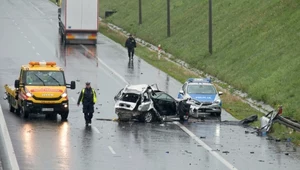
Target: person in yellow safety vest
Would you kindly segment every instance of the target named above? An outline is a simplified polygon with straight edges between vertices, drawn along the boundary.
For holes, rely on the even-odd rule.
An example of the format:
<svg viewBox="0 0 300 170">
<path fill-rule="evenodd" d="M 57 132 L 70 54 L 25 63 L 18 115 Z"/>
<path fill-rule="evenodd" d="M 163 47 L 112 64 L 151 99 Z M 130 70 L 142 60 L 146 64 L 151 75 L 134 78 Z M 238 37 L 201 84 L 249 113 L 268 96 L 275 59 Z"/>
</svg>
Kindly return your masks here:
<svg viewBox="0 0 300 170">
<path fill-rule="evenodd" d="M 94 105 L 97 101 L 97 96 L 95 90 L 92 88 L 91 87 L 90 82 L 86 82 L 86 87 L 82 89 L 82 90 L 79 96 L 77 104 L 79 107 L 80 103 L 81 102 L 82 102 L 83 108 L 84 117 L 86 122 L 86 126 L 87 126 L 93 122 L 91 121 L 93 117 L 94 109 Z"/>
</svg>

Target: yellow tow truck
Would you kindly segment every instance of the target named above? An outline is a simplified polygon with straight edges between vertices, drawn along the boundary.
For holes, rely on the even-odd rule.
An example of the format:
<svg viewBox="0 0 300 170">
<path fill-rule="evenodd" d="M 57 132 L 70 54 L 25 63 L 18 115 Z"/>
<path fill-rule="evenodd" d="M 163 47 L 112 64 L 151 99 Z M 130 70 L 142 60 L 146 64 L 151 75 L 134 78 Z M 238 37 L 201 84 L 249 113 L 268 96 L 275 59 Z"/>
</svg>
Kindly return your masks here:
<svg viewBox="0 0 300 170">
<path fill-rule="evenodd" d="M 66 120 L 68 116 L 69 112 L 69 103 L 67 91 L 67 88 L 73 89 L 77 88 L 76 87 L 75 81 L 71 81 L 71 84 L 66 84 L 65 76 L 64 71 L 61 67 L 57 66 L 55 62 L 42 62 L 31 61 L 29 64 L 21 66 L 20 74 L 19 79 L 15 80 L 14 86 L 5 85 L 6 95 L 5 99 L 7 100 L 9 104 L 10 112 L 15 112 L 24 118 L 28 118 L 30 114 L 43 114 L 53 116 L 61 115 L 62 120 Z"/>
</svg>

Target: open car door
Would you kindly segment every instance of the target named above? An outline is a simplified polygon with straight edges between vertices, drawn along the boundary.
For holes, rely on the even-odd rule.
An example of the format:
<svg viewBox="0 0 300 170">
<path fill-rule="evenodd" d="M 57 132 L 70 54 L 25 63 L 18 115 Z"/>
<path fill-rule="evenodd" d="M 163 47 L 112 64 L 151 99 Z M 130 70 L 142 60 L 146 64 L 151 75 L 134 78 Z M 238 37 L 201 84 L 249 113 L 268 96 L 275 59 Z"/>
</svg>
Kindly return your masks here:
<svg viewBox="0 0 300 170">
<path fill-rule="evenodd" d="M 176 115 L 176 100 L 169 95 L 164 92 L 156 92 L 155 95 L 152 96 L 152 101 L 153 99 L 155 109 L 158 111 L 161 116 L 171 116 Z"/>
</svg>

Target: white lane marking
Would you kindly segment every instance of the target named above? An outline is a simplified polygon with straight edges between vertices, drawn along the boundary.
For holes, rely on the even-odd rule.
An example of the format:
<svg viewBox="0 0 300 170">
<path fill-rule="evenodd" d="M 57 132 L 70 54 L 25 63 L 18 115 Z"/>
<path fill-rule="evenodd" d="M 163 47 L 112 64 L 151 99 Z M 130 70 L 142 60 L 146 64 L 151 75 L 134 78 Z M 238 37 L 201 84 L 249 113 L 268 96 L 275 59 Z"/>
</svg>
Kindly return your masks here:
<svg viewBox="0 0 300 170">
<path fill-rule="evenodd" d="M 99 58 L 98 57 L 98 61 L 107 68 L 114 74 L 118 77 L 124 82 L 127 84 L 129 84 L 129 82 L 124 79 L 126 78 L 123 77 L 110 67 Z M 85 50 L 90 52 L 90 50 L 86 48 L 86 47 L 81 44 L 80 46 L 85 49 Z"/>
<path fill-rule="evenodd" d="M 193 139 L 201 145 L 209 152 L 225 165 L 227 167 L 231 170 L 237 170 L 237 168 L 235 167 L 226 160 L 216 152 L 211 149 L 213 148 L 211 148 L 199 138 L 184 126 L 181 123 L 177 122 L 172 122 L 178 126 L 185 132 Z"/>
<path fill-rule="evenodd" d="M 36 55 L 40 55 L 37 51 Z"/>
<path fill-rule="evenodd" d="M 27 36 L 24 36 L 24 38 L 27 38 Z"/>
<path fill-rule="evenodd" d="M 36 49 L 34 48 L 36 47 L 32 46 L 33 49 Z"/>
<path fill-rule="evenodd" d="M 100 133 L 100 131 L 94 126 L 91 127 L 98 133 Z"/>
<path fill-rule="evenodd" d="M 72 96 L 71 99 L 75 104 L 76 102 L 76 101 Z"/>
<path fill-rule="evenodd" d="M 112 147 L 110 146 L 108 146 L 108 147 L 112 154 L 116 154 Z"/>
<path fill-rule="evenodd" d="M 8 130 L 5 119 L 3 113 L 1 105 L 0 108 L 0 134 L 2 134 L 2 137 L 1 135 L 0 140 L 3 140 L 4 144 L 3 142 L 4 146 L 3 149 L 7 151 L 7 154 L 10 165 L 9 165 L 11 169 L 18 170 L 20 169 L 18 164 L 16 156 L 12 143 Z"/>
<path fill-rule="evenodd" d="M 31 2 L 29 2 L 33 7 L 43 15 L 45 15 L 45 13 L 43 12 Z"/>
<path fill-rule="evenodd" d="M 29 41 L 27 42 L 31 44 L 31 41 Z"/>
</svg>

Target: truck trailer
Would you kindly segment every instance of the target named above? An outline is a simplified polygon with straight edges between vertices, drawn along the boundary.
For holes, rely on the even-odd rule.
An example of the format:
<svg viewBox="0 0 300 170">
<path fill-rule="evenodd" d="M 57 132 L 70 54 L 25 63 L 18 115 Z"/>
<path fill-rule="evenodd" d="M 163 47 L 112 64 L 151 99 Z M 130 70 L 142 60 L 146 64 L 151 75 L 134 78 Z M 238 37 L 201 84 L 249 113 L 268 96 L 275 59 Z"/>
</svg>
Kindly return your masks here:
<svg viewBox="0 0 300 170">
<path fill-rule="evenodd" d="M 61 41 L 65 44 L 97 44 L 98 21 L 99 19 L 98 0 L 61 0 L 59 10 L 58 8 L 59 29 L 59 33 L 61 37 Z"/>
</svg>

